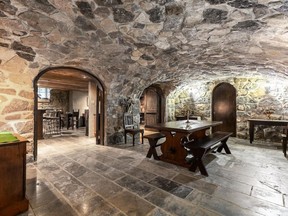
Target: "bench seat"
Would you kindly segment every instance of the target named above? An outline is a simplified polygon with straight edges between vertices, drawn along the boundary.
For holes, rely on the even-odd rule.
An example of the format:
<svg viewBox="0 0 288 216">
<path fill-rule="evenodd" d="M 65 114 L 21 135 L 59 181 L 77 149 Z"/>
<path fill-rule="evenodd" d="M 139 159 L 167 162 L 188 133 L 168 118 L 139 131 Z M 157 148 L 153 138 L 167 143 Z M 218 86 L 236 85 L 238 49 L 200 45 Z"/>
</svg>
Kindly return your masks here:
<svg viewBox="0 0 288 216">
<path fill-rule="evenodd" d="M 205 155 L 213 150 L 217 148 L 217 152 L 221 152 L 223 148 L 227 154 L 231 154 L 230 150 L 227 145 L 227 142 L 228 138 L 233 134 L 229 132 L 222 132 L 218 131 L 206 137 L 199 139 L 194 139 L 189 141 L 185 141 L 182 143 L 187 151 L 188 151 L 188 153 L 193 155 L 193 158 L 189 170 L 195 172 L 198 166 L 198 168 L 202 175 L 208 176 L 208 174 L 202 160 Z"/>
<path fill-rule="evenodd" d="M 158 155 L 157 156 L 156 147 L 163 145 L 162 144 L 162 143 L 159 144 L 157 143 L 159 139 L 164 138 L 165 138 L 165 135 L 161 133 L 153 133 L 151 134 L 145 135 L 142 137 L 148 139 L 148 140 L 150 147 L 146 156 L 147 158 L 151 158 L 152 154 L 155 160 L 159 160 L 160 159 Z"/>
</svg>

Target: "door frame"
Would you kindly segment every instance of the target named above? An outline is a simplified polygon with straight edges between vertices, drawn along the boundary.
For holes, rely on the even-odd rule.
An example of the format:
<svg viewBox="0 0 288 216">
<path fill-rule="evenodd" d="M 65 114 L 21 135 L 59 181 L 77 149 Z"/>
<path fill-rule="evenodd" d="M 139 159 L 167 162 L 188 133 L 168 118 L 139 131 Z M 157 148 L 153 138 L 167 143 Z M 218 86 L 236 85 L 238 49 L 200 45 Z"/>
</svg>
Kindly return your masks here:
<svg viewBox="0 0 288 216">
<path fill-rule="evenodd" d="M 98 141 L 96 136 L 95 139 L 95 144 L 99 144 L 97 143 L 104 145 L 105 133 L 105 123 L 104 119 L 105 112 L 104 114 L 105 91 L 104 86 L 100 80 L 97 77 L 91 73 L 85 70 L 73 67 L 65 66 L 58 66 L 54 67 L 51 67 L 41 70 L 33 80 L 34 98 L 34 107 L 33 112 L 34 120 L 33 141 L 33 155 L 34 161 L 37 161 L 38 153 L 38 130 L 37 132 L 38 126 L 38 120 L 37 116 L 38 112 L 38 86 L 37 84 L 39 79 L 47 72 L 57 69 L 57 70 L 61 69 L 65 70 L 66 69 L 72 69 L 80 72 L 86 74 L 94 79 L 94 81 L 99 89 L 101 90 L 101 96 L 102 102 L 100 107 L 96 111 L 100 110 L 100 117 L 99 122 L 100 120 L 100 143 Z"/>
</svg>

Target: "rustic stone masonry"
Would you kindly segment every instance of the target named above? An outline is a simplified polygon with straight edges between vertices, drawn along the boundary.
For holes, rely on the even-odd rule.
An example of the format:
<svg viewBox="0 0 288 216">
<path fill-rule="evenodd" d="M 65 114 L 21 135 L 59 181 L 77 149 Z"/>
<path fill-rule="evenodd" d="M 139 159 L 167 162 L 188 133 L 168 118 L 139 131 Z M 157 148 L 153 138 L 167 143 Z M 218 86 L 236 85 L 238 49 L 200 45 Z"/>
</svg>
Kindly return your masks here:
<svg viewBox="0 0 288 216">
<path fill-rule="evenodd" d="M 261 101 L 260 96 L 268 96 L 255 86 L 262 83 L 272 88 L 271 80 L 275 78 L 284 83 L 287 78 L 287 22 L 288 10 L 286 1 L 214 0 L 199 1 L 195 0 L 71 0 L 64 1 L 54 0 L 1 0 L 0 8 L 0 130 L 8 130 L 20 133 L 33 141 L 33 80 L 38 73 L 47 68 L 58 66 L 68 66 L 83 69 L 96 76 L 104 84 L 106 102 L 105 106 L 106 122 L 105 134 L 109 144 L 116 131 L 122 124 L 121 118 L 123 114 L 118 99 L 123 96 L 138 99 L 145 88 L 154 83 L 159 83 L 166 95 L 172 94 L 169 98 L 169 112 L 166 117 L 172 118 L 180 102 L 174 100 L 176 95 L 181 95 L 181 100 L 190 96 L 172 91 L 176 89 L 183 90 L 197 87 L 201 95 L 201 99 L 192 94 L 195 107 L 203 117 L 210 118 L 209 106 L 211 89 L 218 83 L 227 81 L 236 87 L 238 94 L 238 126 L 240 137 L 247 137 L 247 129 L 245 120 L 249 116 L 256 116 L 255 110 Z M 285 93 L 279 93 L 286 90 L 286 84 L 281 89 L 270 91 L 271 99 L 278 101 L 282 106 L 287 107 Z M 200 86 L 204 81 L 208 84 Z"/>
<path fill-rule="evenodd" d="M 247 119 L 252 118 L 269 119 L 265 113 L 266 109 L 274 109 L 273 114 L 269 117 L 272 119 L 288 119 L 288 94 L 287 96 L 288 84 L 279 80 L 278 80 L 276 85 L 274 79 L 270 78 L 270 81 L 266 78 L 238 78 L 234 78 L 217 80 L 205 82 L 194 82 L 193 84 L 189 85 L 180 86 L 171 93 L 167 98 L 168 104 L 168 120 L 175 120 L 175 116 L 183 114 L 188 110 L 197 116 L 201 116 L 202 119 L 211 120 L 211 103 L 212 91 L 216 85 L 223 82 L 227 82 L 234 86 L 237 92 L 236 105 L 237 103 L 237 137 L 247 139 L 249 138 L 248 124 Z M 255 137 L 259 139 L 275 141 L 281 141 L 281 128 L 268 128 L 264 126 L 260 126 L 255 132 Z"/>
</svg>

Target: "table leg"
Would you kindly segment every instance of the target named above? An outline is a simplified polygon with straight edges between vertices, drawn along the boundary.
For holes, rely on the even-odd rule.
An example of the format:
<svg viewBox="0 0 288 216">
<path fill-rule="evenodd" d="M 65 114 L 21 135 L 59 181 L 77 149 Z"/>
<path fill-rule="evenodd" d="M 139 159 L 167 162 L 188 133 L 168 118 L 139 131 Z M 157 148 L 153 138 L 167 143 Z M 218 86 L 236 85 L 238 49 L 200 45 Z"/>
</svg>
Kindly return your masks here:
<svg viewBox="0 0 288 216">
<path fill-rule="evenodd" d="M 254 123 L 250 121 L 249 124 L 249 131 L 250 143 L 251 145 L 254 139 Z"/>
<path fill-rule="evenodd" d="M 187 133 L 177 132 L 165 131 L 161 130 L 160 132 L 166 136 L 166 139 L 164 143 L 162 143 L 161 148 L 162 154 L 160 157 L 161 160 L 178 165 L 179 165 L 186 167 L 190 167 L 189 162 L 186 161 L 187 151 L 181 143 L 182 138 L 187 136 L 188 134 Z M 197 138 L 203 138 L 205 135 L 205 131 L 208 129 L 204 129 L 202 130 L 196 131 L 188 136 L 194 139 Z"/>
<path fill-rule="evenodd" d="M 187 135 L 186 133 L 181 133 L 179 132 L 175 133 L 171 133 L 171 131 L 162 131 L 160 132 L 166 136 L 166 138 L 165 142 L 162 143 L 161 148 L 162 155 L 160 157 L 161 160 L 178 165 L 185 166 L 187 166 L 187 163 L 185 159 L 187 155 L 187 152 L 181 144 L 181 139 Z"/>
</svg>

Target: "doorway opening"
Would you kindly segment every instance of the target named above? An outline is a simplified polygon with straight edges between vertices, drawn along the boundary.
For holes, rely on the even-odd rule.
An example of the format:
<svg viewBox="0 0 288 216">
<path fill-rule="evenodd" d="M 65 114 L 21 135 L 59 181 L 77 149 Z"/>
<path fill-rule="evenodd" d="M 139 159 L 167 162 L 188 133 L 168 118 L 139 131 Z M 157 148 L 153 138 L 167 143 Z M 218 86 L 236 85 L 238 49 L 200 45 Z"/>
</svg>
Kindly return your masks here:
<svg viewBox="0 0 288 216">
<path fill-rule="evenodd" d="M 33 80 L 34 94 L 34 137 L 33 152 L 34 160 L 37 161 L 38 149 L 38 140 L 45 139 L 49 139 L 57 137 L 82 136 L 95 137 L 95 144 L 100 144 L 104 145 L 104 89 L 102 84 L 97 77 L 84 70 L 71 67 L 55 67 L 51 68 L 48 68 L 40 72 Z"/>
<path fill-rule="evenodd" d="M 228 83 L 220 83 L 213 89 L 212 96 L 212 120 L 215 121 L 221 121 L 224 123 L 220 125 L 212 128 L 213 133 L 214 132 L 218 131 L 231 132 L 233 133 L 232 137 L 236 137 L 236 91 L 235 87 Z"/>
<path fill-rule="evenodd" d="M 149 124 L 154 124 L 164 122 L 165 104 L 165 100 L 164 95 L 162 91 L 159 87 L 155 85 L 150 86 L 144 90 L 140 98 L 140 124 L 144 126 Z"/>
</svg>

